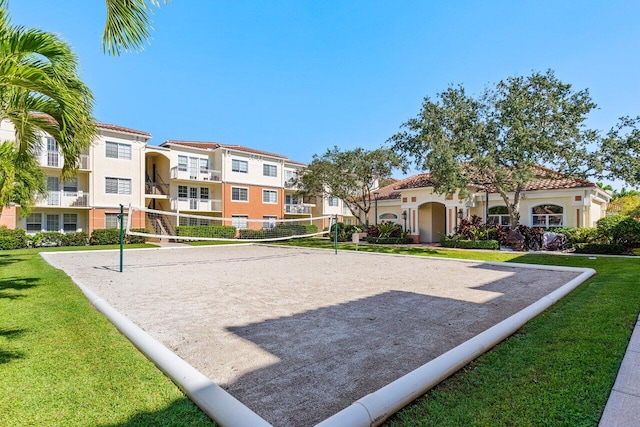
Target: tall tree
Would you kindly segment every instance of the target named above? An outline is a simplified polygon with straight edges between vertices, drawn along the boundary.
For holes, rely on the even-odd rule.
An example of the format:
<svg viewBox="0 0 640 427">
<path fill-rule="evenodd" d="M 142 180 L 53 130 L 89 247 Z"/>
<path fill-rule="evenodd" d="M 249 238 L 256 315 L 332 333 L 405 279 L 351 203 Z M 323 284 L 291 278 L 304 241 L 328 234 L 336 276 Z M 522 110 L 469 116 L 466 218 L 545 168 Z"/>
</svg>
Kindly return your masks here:
<svg viewBox="0 0 640 427">
<path fill-rule="evenodd" d="M 389 149 L 381 148 L 374 150 L 367 150 L 360 148 L 352 150 L 341 151 L 337 146 L 332 149 L 328 149 L 322 156 L 314 155 L 311 164 L 298 176 L 299 193 L 304 196 L 336 197 L 342 200 L 356 218 L 358 223 L 362 222 L 359 213 L 363 213 L 366 217 L 372 206 L 372 191 L 376 188 L 379 181 L 389 177 L 395 168 L 404 168 L 404 164 L 401 158 Z"/>
<path fill-rule="evenodd" d="M 485 90 L 480 96 L 475 98 L 468 95 L 462 86 L 450 87 L 438 95 L 435 101 L 426 96 L 419 114 L 402 125 L 402 131 L 390 138 L 394 150 L 415 162 L 418 168 L 431 172 L 436 191 L 440 193 L 452 193 L 474 184 L 498 193 L 506 205 L 513 225 L 518 225 L 521 196 L 527 182 L 548 172 L 541 165 L 548 166 L 568 175 L 583 175 L 588 168 L 590 157 L 586 147 L 598 140 L 598 132 L 585 128 L 584 122 L 589 112 L 595 108 L 587 90 L 575 92 L 570 85 L 559 81 L 551 70 L 544 73 L 535 72 L 526 77 L 510 77 Z"/>
<path fill-rule="evenodd" d="M 156 0 L 106 0 L 107 15 L 106 22 L 103 34 L 103 49 L 110 54 L 117 56 L 123 50 L 127 51 L 132 50 L 134 51 L 142 49 L 144 43 L 150 39 L 151 22 L 150 15 L 155 7 L 160 6 L 160 1 Z M 171 0 L 164 0 L 163 3 L 167 3 Z"/>
<path fill-rule="evenodd" d="M 10 22 L 7 11 L 7 0 L 0 0 L 0 120 L 10 120 L 15 130 L 15 139 L 11 142 L 13 150 L 3 150 L 3 156 L 9 156 L 15 168 L 15 173 L 4 174 L 1 184 L 11 186 L 14 190 L 0 189 L 1 194 L 23 195 L 18 201 L 26 210 L 33 201 L 33 194 L 27 195 L 24 188 L 37 189 L 42 187 L 37 185 L 22 186 L 20 191 L 16 192 L 15 182 L 7 178 L 11 176 L 25 178 L 25 173 L 35 171 L 37 153 L 41 146 L 43 133 L 48 134 L 56 141 L 64 157 L 63 178 L 72 176 L 77 168 L 77 162 L 82 151 L 88 147 L 96 133 L 94 120 L 92 116 L 93 97 L 91 91 L 79 78 L 77 72 L 77 61 L 69 46 L 53 34 L 39 30 L 13 26 Z M 44 176 L 31 175 L 42 182 Z M 2 204 L 6 205 L 7 199 L 3 197 Z"/>
<path fill-rule="evenodd" d="M 605 171 L 603 175 L 609 178 L 622 180 L 634 187 L 640 187 L 640 116 L 635 118 L 627 117 L 622 117 L 614 128 L 612 128 L 602 142 L 600 153 L 601 168 Z"/>
</svg>

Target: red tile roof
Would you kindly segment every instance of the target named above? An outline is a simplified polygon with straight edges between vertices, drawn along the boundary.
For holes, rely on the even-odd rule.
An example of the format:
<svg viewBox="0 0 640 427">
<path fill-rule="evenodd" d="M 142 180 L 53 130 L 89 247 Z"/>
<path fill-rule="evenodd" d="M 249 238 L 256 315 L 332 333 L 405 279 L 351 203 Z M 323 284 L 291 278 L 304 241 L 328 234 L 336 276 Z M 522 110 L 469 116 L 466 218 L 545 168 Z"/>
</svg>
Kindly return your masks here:
<svg viewBox="0 0 640 427">
<path fill-rule="evenodd" d="M 100 123 L 96 123 L 96 126 L 100 129 L 111 130 L 119 132 L 129 133 L 144 136 L 150 139 L 152 135 L 150 133 L 142 131 L 124 127 L 111 124 Z"/>
<path fill-rule="evenodd" d="M 577 178 L 572 178 L 563 174 L 541 166 L 534 166 L 536 177 L 526 184 L 524 191 L 550 190 L 580 188 L 595 187 L 596 185 L 586 180 Z M 396 199 L 400 198 L 401 190 L 408 189 L 433 187 L 433 183 L 430 179 L 430 173 L 423 173 L 407 177 L 403 179 L 376 190 L 378 194 L 378 200 L 389 199 Z M 488 185 L 489 193 L 496 193 L 497 191 L 493 185 Z M 484 192 L 484 186 L 480 186 Z"/>
<path fill-rule="evenodd" d="M 291 160 L 285 156 L 270 152 L 255 149 L 239 145 L 227 144 L 223 144 L 215 142 L 181 141 L 183 140 L 166 140 L 161 146 L 172 144 L 175 145 L 179 145 L 196 148 L 214 150 L 219 148 L 223 148 L 254 154 L 272 157 L 282 159 L 286 162 L 305 166 L 307 164 Z"/>
</svg>

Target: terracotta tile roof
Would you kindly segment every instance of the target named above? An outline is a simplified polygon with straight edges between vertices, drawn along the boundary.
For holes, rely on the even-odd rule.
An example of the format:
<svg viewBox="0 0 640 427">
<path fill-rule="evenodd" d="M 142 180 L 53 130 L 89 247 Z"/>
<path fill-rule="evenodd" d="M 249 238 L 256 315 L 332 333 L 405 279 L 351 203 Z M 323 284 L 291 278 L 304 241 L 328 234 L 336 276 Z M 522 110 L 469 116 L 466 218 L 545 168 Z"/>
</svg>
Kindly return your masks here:
<svg viewBox="0 0 640 427">
<path fill-rule="evenodd" d="M 121 132 L 134 134 L 144 136 L 150 139 L 152 135 L 150 133 L 142 131 L 124 127 L 111 124 L 100 123 L 96 123 L 96 126 L 100 129 L 111 130 Z"/>
<path fill-rule="evenodd" d="M 219 148 L 223 148 L 254 154 L 278 158 L 290 163 L 297 164 L 305 166 L 307 164 L 291 160 L 285 156 L 279 154 L 251 148 L 239 145 L 227 144 L 223 144 L 215 142 L 181 141 L 183 140 L 166 140 L 161 146 L 170 144 L 186 146 L 196 148 L 214 150 Z"/>
<path fill-rule="evenodd" d="M 405 189 L 429 187 L 433 185 L 429 178 L 431 174 L 427 173 L 422 174 L 414 175 L 394 182 L 386 186 L 380 188 L 376 191 L 378 194 L 378 200 L 393 199 L 399 199 L 401 195 L 399 190 Z"/>
<path fill-rule="evenodd" d="M 549 190 L 596 187 L 595 184 L 583 179 L 569 177 L 563 174 L 541 166 L 535 166 L 536 176 L 533 180 L 526 184 L 524 191 Z M 427 188 L 433 186 L 429 173 L 423 173 L 408 177 L 378 189 L 378 200 L 391 199 L 396 199 L 400 198 L 401 189 Z M 498 192 L 494 186 L 490 185 L 488 187 L 490 194 Z M 483 192 L 485 187 L 479 186 Z"/>
</svg>

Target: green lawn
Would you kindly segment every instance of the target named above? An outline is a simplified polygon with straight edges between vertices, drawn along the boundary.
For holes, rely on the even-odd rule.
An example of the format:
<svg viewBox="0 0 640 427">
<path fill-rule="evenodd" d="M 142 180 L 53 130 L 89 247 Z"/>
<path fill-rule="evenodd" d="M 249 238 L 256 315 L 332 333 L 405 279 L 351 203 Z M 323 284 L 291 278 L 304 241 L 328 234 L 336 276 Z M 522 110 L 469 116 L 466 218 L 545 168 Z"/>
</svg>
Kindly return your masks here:
<svg viewBox="0 0 640 427">
<path fill-rule="evenodd" d="M 91 306 L 79 290 L 64 273 L 53 269 L 38 254 L 39 250 L 0 251 L 0 426 L 203 426 L 212 424 L 208 417 L 184 396 L 177 387 L 140 353 L 99 313 Z"/>
<path fill-rule="evenodd" d="M 557 304 L 529 323 L 517 333 L 440 385 L 389 421 L 390 426 L 466 425 L 555 426 L 597 425 L 612 386 L 640 307 L 640 259 L 599 257 L 593 261 L 586 257 L 388 247 L 361 245 L 359 250 L 459 258 L 562 265 L 594 268 L 598 273 Z M 51 268 L 32 250 L 0 252 L 0 410 L 0 425 L 70 425 L 133 426 L 164 425 L 188 426 L 209 425 L 208 419 L 92 307 L 65 274 Z M 311 240 L 294 242 L 299 245 L 333 247 L 328 243 Z M 353 249 L 353 244 L 343 244 L 341 249 Z"/>
</svg>

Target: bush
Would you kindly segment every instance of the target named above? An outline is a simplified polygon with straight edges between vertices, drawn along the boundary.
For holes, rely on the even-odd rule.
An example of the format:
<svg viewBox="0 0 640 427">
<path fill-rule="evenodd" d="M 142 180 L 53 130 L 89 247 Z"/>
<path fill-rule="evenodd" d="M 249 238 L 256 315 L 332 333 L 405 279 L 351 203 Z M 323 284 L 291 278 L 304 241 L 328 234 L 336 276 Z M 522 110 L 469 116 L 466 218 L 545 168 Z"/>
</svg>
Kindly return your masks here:
<svg viewBox="0 0 640 427">
<path fill-rule="evenodd" d="M 110 228 L 108 229 L 96 229 L 91 233 L 90 244 L 93 245 L 110 245 L 119 244 L 120 229 L 114 228 Z"/>
<path fill-rule="evenodd" d="M 597 228 L 581 227 L 561 227 L 559 228 L 551 228 L 550 231 L 561 234 L 565 235 L 570 245 L 574 245 L 580 243 L 598 243 L 599 238 L 599 234 Z"/>
<path fill-rule="evenodd" d="M 63 233 L 52 231 L 50 232 L 40 232 L 36 233 L 30 238 L 32 247 L 43 247 L 58 246 L 62 246 Z"/>
<path fill-rule="evenodd" d="M 617 244 L 608 244 L 586 243 L 578 243 L 574 245 L 575 253 L 594 254 L 613 254 L 613 255 L 626 253 L 628 250 L 625 246 Z"/>
<path fill-rule="evenodd" d="M 377 237 L 367 236 L 366 241 L 373 244 L 404 244 L 413 243 L 413 239 L 409 238 L 397 237 Z"/>
<path fill-rule="evenodd" d="M 125 235 L 125 243 L 128 244 L 139 244 L 146 243 L 147 239 L 147 237 L 143 236 L 129 235 Z M 135 229 L 131 229 L 131 231 L 136 232 L 145 233 L 149 233 L 149 231 L 145 228 L 139 228 Z"/>
<path fill-rule="evenodd" d="M 28 247 L 29 239 L 24 229 L 8 229 L 5 225 L 0 228 L 0 250 L 22 249 Z"/>
<path fill-rule="evenodd" d="M 640 222 L 630 217 L 623 215 L 612 215 L 600 219 L 596 222 L 598 231 L 602 239 L 609 243 L 621 245 L 628 248 L 640 246 Z"/>
<path fill-rule="evenodd" d="M 399 238 L 406 237 L 403 234 L 402 226 L 398 224 L 391 222 L 385 222 L 375 225 L 370 225 L 367 230 L 367 235 L 372 237 L 389 238 Z"/>
<path fill-rule="evenodd" d="M 87 232 L 81 231 L 83 232 L 72 232 L 66 233 L 62 235 L 61 242 L 62 246 L 83 246 L 88 245 L 89 241 L 89 236 Z"/>
<path fill-rule="evenodd" d="M 470 249 L 487 249 L 496 250 L 500 248 L 500 243 L 496 240 L 477 240 L 455 239 L 448 238 L 444 237 L 446 238 L 442 238 L 440 242 L 443 247 L 455 248 Z"/>
<path fill-rule="evenodd" d="M 337 225 L 338 237 L 338 241 L 343 242 L 347 242 L 352 240 L 352 236 L 354 233 L 358 233 L 362 232 L 362 228 L 358 226 L 354 225 L 346 225 L 341 222 L 332 225 L 329 232 L 328 237 L 333 241 L 335 234 L 335 228 Z"/>
<path fill-rule="evenodd" d="M 238 238 L 241 239 L 265 239 L 266 237 L 266 232 L 265 230 L 244 229 L 240 230 L 239 229 L 239 234 Z"/>
<path fill-rule="evenodd" d="M 208 225 L 210 226 L 180 226 L 176 227 L 176 232 L 178 236 L 222 238 L 233 239 L 236 234 L 236 227 L 232 226 Z"/>
</svg>

